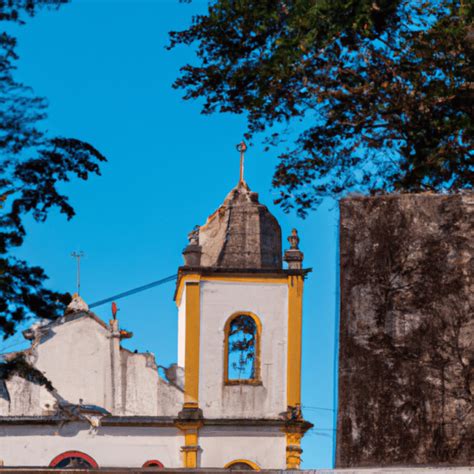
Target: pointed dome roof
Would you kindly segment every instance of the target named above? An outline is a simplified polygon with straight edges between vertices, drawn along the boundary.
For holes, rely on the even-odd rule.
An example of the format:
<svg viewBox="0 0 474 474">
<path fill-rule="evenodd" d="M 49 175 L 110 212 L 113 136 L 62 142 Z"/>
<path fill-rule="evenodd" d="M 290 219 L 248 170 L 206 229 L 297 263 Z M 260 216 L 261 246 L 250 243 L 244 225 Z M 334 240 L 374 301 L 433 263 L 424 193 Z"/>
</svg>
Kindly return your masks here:
<svg viewBox="0 0 474 474">
<path fill-rule="evenodd" d="M 223 203 L 207 220 L 206 225 L 199 227 L 199 244 L 202 251 L 200 263 L 201 267 L 210 267 L 240 269 L 282 269 L 282 253 L 281 230 L 278 222 L 265 206 L 259 203 L 258 194 L 251 191 L 242 178 L 238 185 L 230 191 Z"/>
</svg>

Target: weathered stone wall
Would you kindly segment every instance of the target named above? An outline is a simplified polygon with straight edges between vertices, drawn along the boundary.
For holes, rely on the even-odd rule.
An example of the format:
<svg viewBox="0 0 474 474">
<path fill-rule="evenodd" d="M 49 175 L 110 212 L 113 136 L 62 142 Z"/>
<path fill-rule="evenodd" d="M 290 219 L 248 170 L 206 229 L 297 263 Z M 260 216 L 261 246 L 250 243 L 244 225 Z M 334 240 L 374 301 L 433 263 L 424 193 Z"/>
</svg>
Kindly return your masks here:
<svg viewBox="0 0 474 474">
<path fill-rule="evenodd" d="M 474 420 L 473 399 L 473 345 L 474 333 L 472 271 L 474 194 L 468 193 L 450 196 L 429 194 L 403 195 L 364 198 L 354 197 L 342 200 L 340 204 L 340 262 L 341 286 L 339 376 L 339 400 L 336 467 L 399 465 L 471 465 L 474 460 L 473 440 Z"/>
</svg>

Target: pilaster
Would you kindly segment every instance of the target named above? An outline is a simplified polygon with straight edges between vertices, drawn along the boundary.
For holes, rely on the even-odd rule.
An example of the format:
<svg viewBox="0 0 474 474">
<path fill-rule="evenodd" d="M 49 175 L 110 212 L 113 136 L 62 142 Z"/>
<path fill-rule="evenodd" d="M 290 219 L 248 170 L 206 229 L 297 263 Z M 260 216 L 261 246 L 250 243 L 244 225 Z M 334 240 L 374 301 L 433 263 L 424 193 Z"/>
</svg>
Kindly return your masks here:
<svg viewBox="0 0 474 474">
<path fill-rule="evenodd" d="M 186 317 L 185 344 L 185 360 L 184 405 L 185 408 L 199 408 L 199 373 L 200 351 L 200 286 L 199 281 L 186 282 L 186 307 L 185 311 Z"/>
<path fill-rule="evenodd" d="M 300 469 L 301 455 L 303 451 L 301 447 L 301 441 L 306 431 L 314 425 L 302 419 L 301 411 L 288 411 L 287 416 L 291 418 L 286 423 L 285 429 L 286 437 L 286 469 Z"/>
<path fill-rule="evenodd" d="M 122 414 L 123 407 L 122 398 L 122 381 L 121 358 L 120 349 L 121 333 L 120 335 L 118 320 L 114 319 L 109 321 L 111 334 L 110 336 L 111 346 L 111 381 L 112 385 L 111 390 L 112 394 L 111 395 L 112 410 L 114 415 L 118 415 Z"/>
<path fill-rule="evenodd" d="M 197 408 L 187 408 L 185 407 L 179 414 L 177 419 L 175 421 L 175 426 L 180 429 L 184 437 L 184 444 L 181 448 L 183 464 L 184 468 L 194 469 L 199 467 L 199 454 L 200 450 L 199 441 L 199 431 L 203 424 L 203 420 L 202 411 Z"/>
<path fill-rule="evenodd" d="M 287 404 L 288 408 L 299 408 L 301 405 L 301 361 L 302 339 L 302 307 L 303 285 L 303 275 L 292 275 L 288 277 L 288 343 L 287 376 Z"/>
</svg>

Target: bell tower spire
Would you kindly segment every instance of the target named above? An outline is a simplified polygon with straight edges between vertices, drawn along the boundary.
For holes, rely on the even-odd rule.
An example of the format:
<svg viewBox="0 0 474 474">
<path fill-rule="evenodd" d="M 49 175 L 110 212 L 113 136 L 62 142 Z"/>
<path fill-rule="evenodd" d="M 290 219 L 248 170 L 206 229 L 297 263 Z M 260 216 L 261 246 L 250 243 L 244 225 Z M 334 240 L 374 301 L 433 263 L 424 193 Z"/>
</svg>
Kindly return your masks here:
<svg viewBox="0 0 474 474">
<path fill-rule="evenodd" d="M 240 436 L 239 429 L 249 420 L 261 439 L 267 439 L 273 451 L 261 458 L 259 443 L 241 443 L 230 448 L 219 445 L 219 455 L 230 460 L 219 463 L 227 467 L 258 469 L 259 459 L 268 459 L 271 467 L 299 469 L 302 450 L 301 441 L 304 434 L 312 425 L 303 419 L 301 408 L 301 358 L 303 291 L 304 279 L 308 270 L 302 268 L 303 255 L 299 248 L 299 237 L 295 229 L 289 239 L 290 248 L 284 253 L 288 268 L 283 268 L 281 230 L 278 221 L 259 200 L 257 193 L 251 191 L 244 178 L 244 162 L 247 144 L 243 141 L 235 146 L 240 155 L 240 181 L 229 193 L 219 208 L 211 214 L 204 225 L 196 227 L 189 237 L 189 244 L 184 251 L 185 265 L 179 268 L 175 300 L 178 307 L 178 366 L 184 368 L 183 407 L 178 417 L 178 428 L 184 432 L 183 467 L 194 468 L 207 465 L 209 444 L 206 432 L 208 420 L 226 419 L 226 425 L 217 427 L 232 436 Z M 276 436 L 275 424 L 280 427 Z"/>
</svg>

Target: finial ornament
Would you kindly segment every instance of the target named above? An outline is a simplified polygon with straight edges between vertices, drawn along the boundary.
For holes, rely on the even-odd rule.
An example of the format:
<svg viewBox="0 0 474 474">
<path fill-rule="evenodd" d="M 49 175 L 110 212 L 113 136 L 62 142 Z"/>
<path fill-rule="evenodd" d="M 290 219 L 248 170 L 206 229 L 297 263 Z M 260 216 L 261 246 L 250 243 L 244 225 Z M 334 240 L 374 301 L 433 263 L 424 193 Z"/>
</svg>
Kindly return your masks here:
<svg viewBox="0 0 474 474">
<path fill-rule="evenodd" d="M 247 147 L 246 143 L 242 140 L 238 145 L 236 145 L 237 150 L 240 152 L 240 174 L 239 183 L 244 181 L 244 156 L 247 149 Z"/>
<path fill-rule="evenodd" d="M 113 320 L 116 320 L 116 317 L 118 309 L 117 304 L 114 302 L 112 302 L 111 308 L 112 312 Z"/>
<path fill-rule="evenodd" d="M 77 312 L 86 312 L 90 311 L 88 306 L 85 302 L 79 295 L 79 294 L 76 293 L 72 295 L 72 299 L 71 301 L 66 308 L 65 313 L 66 314 Z"/>
<path fill-rule="evenodd" d="M 285 251 L 284 258 L 288 265 L 288 269 L 293 270 L 302 269 L 302 263 L 304 255 L 299 249 L 299 244 L 300 240 L 296 229 L 292 229 L 291 235 L 287 239 L 290 245 L 289 249 Z"/>
<path fill-rule="evenodd" d="M 199 225 L 195 225 L 193 228 L 193 229 L 188 235 L 189 245 L 199 245 L 199 231 L 200 227 Z"/>
<path fill-rule="evenodd" d="M 199 225 L 195 225 L 192 231 L 188 235 L 188 239 L 189 241 L 187 247 L 184 249 L 183 254 L 186 266 L 195 267 L 200 266 L 201 255 L 202 251 L 201 247 L 199 244 L 199 235 L 200 227 Z"/>
<path fill-rule="evenodd" d="M 290 244 L 290 249 L 295 249 L 295 250 L 299 249 L 299 241 L 300 241 L 297 230 L 294 228 L 293 227 L 291 234 L 287 239 Z"/>
</svg>

